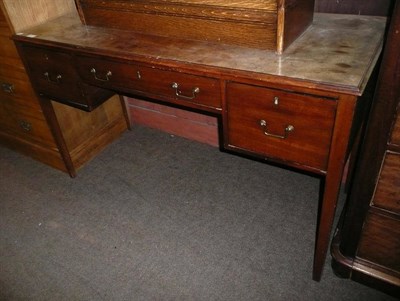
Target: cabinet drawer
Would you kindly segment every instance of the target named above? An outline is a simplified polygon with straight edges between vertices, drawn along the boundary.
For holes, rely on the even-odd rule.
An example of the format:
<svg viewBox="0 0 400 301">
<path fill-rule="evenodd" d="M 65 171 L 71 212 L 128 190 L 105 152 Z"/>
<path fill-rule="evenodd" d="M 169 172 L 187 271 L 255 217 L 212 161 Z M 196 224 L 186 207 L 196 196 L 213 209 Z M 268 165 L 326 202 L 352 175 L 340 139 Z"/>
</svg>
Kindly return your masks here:
<svg viewBox="0 0 400 301">
<path fill-rule="evenodd" d="M 366 217 L 363 227 L 361 236 L 357 252 L 357 257 L 382 266 L 388 268 L 393 271 L 400 271 L 400 220 L 395 218 L 369 212 Z"/>
<path fill-rule="evenodd" d="M 112 92 L 87 85 L 82 83 L 75 68 L 73 58 L 69 54 L 52 50 L 27 46 L 23 46 L 22 49 L 29 66 L 29 72 L 34 86 L 37 92 L 55 100 L 59 101 L 84 110 L 91 111 L 111 96 Z"/>
<path fill-rule="evenodd" d="M 25 140 L 56 148 L 55 143 L 50 130 L 44 117 L 41 111 L 35 110 L 32 108 L 25 108 L 11 104 L 13 103 L 0 102 L 0 119 L 0 130 L 11 134 L 24 140 Z"/>
<path fill-rule="evenodd" d="M 376 206 L 391 211 L 400 215 L 400 154 L 396 153 L 387 152 L 384 159 L 381 171 L 380 172 L 378 182 L 376 188 L 375 194 L 372 203 Z"/>
<path fill-rule="evenodd" d="M 78 68 L 80 75 L 88 83 L 102 87 L 124 91 L 132 93 L 138 92 L 151 97 L 172 100 L 182 105 L 189 104 L 196 106 L 220 110 L 221 106 L 220 86 L 219 80 L 211 78 L 182 73 L 137 65 L 133 63 L 125 63 L 96 58 L 86 57 L 78 57 Z"/>
<path fill-rule="evenodd" d="M 335 100 L 314 96 L 306 95 L 278 90 L 235 83 L 228 83 L 227 88 L 227 125 L 225 141 L 225 146 L 230 149 L 235 149 L 270 158 L 302 165 L 321 170 L 326 170 L 336 108 Z"/>
<path fill-rule="evenodd" d="M 0 101 L 7 102 L 25 107 L 32 108 L 39 110 L 40 106 L 36 96 L 29 82 L 17 79 L 11 78 L 2 78 L 0 75 Z"/>
</svg>

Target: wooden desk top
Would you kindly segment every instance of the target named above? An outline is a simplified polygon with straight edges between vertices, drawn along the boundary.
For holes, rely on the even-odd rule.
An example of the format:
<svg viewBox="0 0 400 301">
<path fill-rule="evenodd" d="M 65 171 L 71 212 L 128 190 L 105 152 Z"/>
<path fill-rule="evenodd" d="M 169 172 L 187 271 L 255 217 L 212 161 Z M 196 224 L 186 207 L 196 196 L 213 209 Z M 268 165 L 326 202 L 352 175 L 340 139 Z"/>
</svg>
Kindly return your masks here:
<svg viewBox="0 0 400 301">
<path fill-rule="evenodd" d="M 78 48 L 87 52 L 94 52 L 120 58 L 129 59 L 173 67 L 178 65 L 193 68 L 193 65 L 200 70 L 205 69 L 210 73 L 234 75 L 244 75 L 255 79 L 289 83 L 295 86 L 299 85 L 317 89 L 356 95 L 361 95 L 381 50 L 386 22 L 386 18 L 382 17 L 328 14 L 315 13 L 313 24 L 281 55 L 268 51 L 235 46 L 150 36 L 121 30 L 82 25 L 77 15 L 70 15 L 59 18 L 17 34 L 15 39 L 61 46 L 67 48 Z"/>
</svg>

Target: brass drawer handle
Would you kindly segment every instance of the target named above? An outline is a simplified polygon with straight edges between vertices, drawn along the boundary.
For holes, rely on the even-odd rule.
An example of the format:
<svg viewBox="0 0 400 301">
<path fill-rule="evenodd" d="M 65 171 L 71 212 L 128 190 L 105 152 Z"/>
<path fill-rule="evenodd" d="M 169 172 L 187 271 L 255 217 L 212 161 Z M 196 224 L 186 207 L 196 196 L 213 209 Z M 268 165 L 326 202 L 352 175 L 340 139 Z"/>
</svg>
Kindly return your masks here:
<svg viewBox="0 0 400 301">
<path fill-rule="evenodd" d="M 26 121 L 22 120 L 20 120 L 19 123 L 20 126 L 24 131 L 29 132 L 32 130 L 32 124 Z"/>
<path fill-rule="evenodd" d="M 52 79 L 49 73 L 50 72 L 45 72 L 44 75 L 46 77 L 47 81 L 53 83 L 58 84 L 62 83 L 61 82 L 62 77 L 61 74 L 59 74 L 54 78 L 56 79 Z"/>
<path fill-rule="evenodd" d="M 98 76 L 96 72 L 97 72 L 95 68 L 92 68 L 90 72 L 94 75 L 95 80 L 101 81 L 106 82 L 104 81 L 109 81 L 111 76 L 112 76 L 112 72 L 110 71 L 109 71 L 106 73 L 104 78 Z"/>
<path fill-rule="evenodd" d="M 188 96 L 183 94 L 182 93 L 179 89 L 179 84 L 175 82 L 173 82 L 171 87 L 174 89 L 175 89 L 175 94 L 176 96 L 184 99 L 188 99 L 190 100 L 195 98 L 197 93 L 198 95 L 200 92 L 200 88 L 198 87 L 194 87 L 192 90 L 192 95 Z"/>
<path fill-rule="evenodd" d="M 14 92 L 14 85 L 9 83 L 3 83 L 1 84 L 2 90 L 6 93 L 13 94 Z"/>
<path fill-rule="evenodd" d="M 268 132 L 267 129 L 267 122 L 264 120 L 260 120 L 260 126 L 261 126 L 263 130 L 265 135 L 271 137 L 282 139 L 286 139 L 288 137 L 288 133 L 294 131 L 294 126 L 289 124 L 289 126 L 288 124 L 284 130 L 284 135 L 274 134 Z"/>
</svg>

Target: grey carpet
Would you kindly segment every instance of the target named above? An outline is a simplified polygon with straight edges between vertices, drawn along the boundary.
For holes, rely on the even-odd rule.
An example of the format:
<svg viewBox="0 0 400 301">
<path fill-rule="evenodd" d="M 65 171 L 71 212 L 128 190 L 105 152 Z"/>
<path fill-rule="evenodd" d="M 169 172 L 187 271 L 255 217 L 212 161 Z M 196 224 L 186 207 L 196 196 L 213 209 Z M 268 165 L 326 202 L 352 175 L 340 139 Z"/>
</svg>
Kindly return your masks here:
<svg viewBox="0 0 400 301">
<path fill-rule="evenodd" d="M 142 127 L 136 127 L 132 132 L 128 132 L 78 172 L 78 178 L 72 179 L 65 174 L 0 146 L 0 300 L 269 300 L 394 300 L 387 295 L 357 283 L 334 276 L 328 259 L 321 283 L 311 281 L 312 263 L 319 182 L 317 178 L 221 152 L 215 148 Z"/>
</svg>

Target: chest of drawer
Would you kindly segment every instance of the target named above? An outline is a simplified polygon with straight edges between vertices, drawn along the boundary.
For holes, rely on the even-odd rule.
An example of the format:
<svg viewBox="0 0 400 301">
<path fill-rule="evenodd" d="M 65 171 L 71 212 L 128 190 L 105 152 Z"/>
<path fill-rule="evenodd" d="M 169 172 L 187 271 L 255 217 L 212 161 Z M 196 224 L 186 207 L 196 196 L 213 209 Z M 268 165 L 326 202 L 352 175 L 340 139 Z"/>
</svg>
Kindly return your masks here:
<svg viewBox="0 0 400 301">
<path fill-rule="evenodd" d="M 31 80 L 37 92 L 55 100 L 85 110 L 90 111 L 102 103 L 113 94 L 109 91 L 89 86 L 81 82 L 75 67 L 73 57 L 66 53 L 44 48 L 39 48 L 27 46 L 20 47 L 27 62 Z"/>
<path fill-rule="evenodd" d="M 321 170 L 326 170 L 335 114 L 336 104 L 335 100 L 313 96 L 235 83 L 228 83 L 227 88 L 227 125 L 225 141 L 225 147 L 258 155 L 280 161 L 285 161 L 295 165 L 301 165 Z"/>
<path fill-rule="evenodd" d="M 179 104 L 214 110 L 221 110 L 220 82 L 217 79 L 155 68 L 146 67 L 132 63 L 119 62 L 96 58 L 82 56 L 77 59 L 77 63 L 80 76 L 88 83 L 97 86 L 129 92 L 142 94 L 147 96 L 174 102 Z"/>
</svg>

